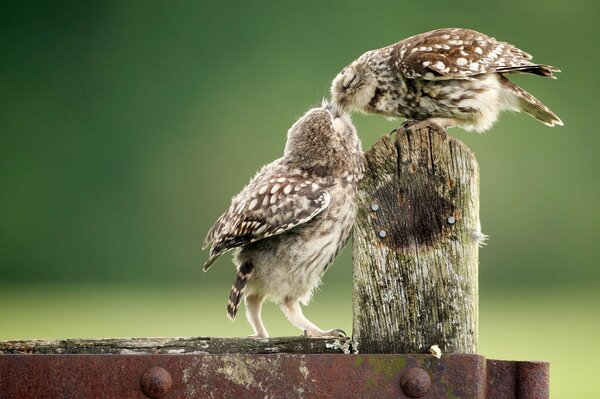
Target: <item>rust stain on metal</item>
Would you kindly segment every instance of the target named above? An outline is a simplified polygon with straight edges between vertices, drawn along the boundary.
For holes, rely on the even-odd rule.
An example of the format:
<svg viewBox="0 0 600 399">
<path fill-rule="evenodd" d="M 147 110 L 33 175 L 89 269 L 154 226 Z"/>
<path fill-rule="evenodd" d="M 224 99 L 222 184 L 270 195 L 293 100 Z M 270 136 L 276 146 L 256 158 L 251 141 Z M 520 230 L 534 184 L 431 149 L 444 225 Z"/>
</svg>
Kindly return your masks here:
<svg viewBox="0 0 600 399">
<path fill-rule="evenodd" d="M 516 362 L 517 398 L 538 399 L 549 398 L 549 363 L 543 362 Z"/>
<path fill-rule="evenodd" d="M 164 398 L 266 398 L 408 398 L 523 399 L 548 399 L 548 364 L 541 362 L 516 362 L 488 360 L 478 355 L 444 355 L 441 360 L 429 355 L 395 354 L 197 354 L 110 355 L 0 355 L 0 397 L 6 399 L 47 397 L 124 398 Z"/>
<path fill-rule="evenodd" d="M 510 361 L 487 360 L 487 387 L 488 397 L 493 398 L 543 399 L 549 398 L 549 369 L 550 365 L 546 362 Z"/>
</svg>

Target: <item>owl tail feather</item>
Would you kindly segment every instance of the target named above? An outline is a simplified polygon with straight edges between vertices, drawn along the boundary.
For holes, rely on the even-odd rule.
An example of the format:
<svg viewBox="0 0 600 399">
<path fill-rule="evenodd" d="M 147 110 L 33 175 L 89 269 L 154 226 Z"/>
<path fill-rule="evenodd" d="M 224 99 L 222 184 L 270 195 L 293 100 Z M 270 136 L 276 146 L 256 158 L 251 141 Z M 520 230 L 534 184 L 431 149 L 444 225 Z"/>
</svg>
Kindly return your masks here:
<svg viewBox="0 0 600 399">
<path fill-rule="evenodd" d="M 236 316 L 245 288 L 255 266 L 250 262 L 246 262 L 241 265 L 239 269 L 233 284 L 228 301 L 227 306 L 227 315 L 232 321 L 235 320 Z"/>
<path fill-rule="evenodd" d="M 205 263 L 203 267 L 203 271 L 205 272 L 214 264 L 221 254 L 219 253 L 217 254 L 211 254 L 208 259 Z"/>
<path fill-rule="evenodd" d="M 550 65 L 538 64 L 534 64 L 530 65 L 510 66 L 504 67 L 500 67 L 496 69 L 497 72 L 504 73 L 526 73 L 553 78 L 553 79 L 557 79 L 554 73 L 561 72 L 559 68 Z"/>
<path fill-rule="evenodd" d="M 528 114 L 548 126 L 552 127 L 557 125 L 562 126 L 564 125 L 560 118 L 539 100 L 532 95 L 509 80 L 504 78 L 501 83 L 512 92 L 517 101 L 516 105 L 518 109 Z"/>
<path fill-rule="evenodd" d="M 548 126 L 552 127 L 557 125 L 562 126 L 564 125 L 560 118 L 546 106 L 533 96 L 524 90 L 519 88 L 518 87 L 519 105 L 521 110 L 543 123 Z"/>
</svg>

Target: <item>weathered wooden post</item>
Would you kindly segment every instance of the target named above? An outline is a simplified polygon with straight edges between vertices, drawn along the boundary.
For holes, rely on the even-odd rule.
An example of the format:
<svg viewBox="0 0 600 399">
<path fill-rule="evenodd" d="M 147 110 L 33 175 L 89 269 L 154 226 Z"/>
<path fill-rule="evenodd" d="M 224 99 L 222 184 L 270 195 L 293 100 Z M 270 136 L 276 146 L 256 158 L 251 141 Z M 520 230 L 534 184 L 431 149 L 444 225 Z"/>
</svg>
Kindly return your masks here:
<svg viewBox="0 0 600 399">
<path fill-rule="evenodd" d="M 357 219 L 354 232 L 353 321 L 354 339 L 362 353 L 423 353 L 433 345 L 438 345 L 444 353 L 475 353 L 477 345 L 478 317 L 478 245 L 483 236 L 480 231 L 479 208 L 479 176 L 478 165 L 473 154 L 463 143 L 446 135 L 443 130 L 424 128 L 416 130 L 397 129 L 396 137 L 384 136 L 366 153 L 366 174 L 359 188 Z"/>
</svg>

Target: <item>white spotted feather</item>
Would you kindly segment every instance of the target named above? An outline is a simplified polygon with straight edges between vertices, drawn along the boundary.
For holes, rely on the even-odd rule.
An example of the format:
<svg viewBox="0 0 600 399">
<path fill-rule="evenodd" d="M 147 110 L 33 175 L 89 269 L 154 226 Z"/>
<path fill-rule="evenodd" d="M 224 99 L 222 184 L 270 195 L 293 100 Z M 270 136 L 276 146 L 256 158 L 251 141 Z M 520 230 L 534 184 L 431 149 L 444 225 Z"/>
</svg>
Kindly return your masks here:
<svg viewBox="0 0 600 399">
<path fill-rule="evenodd" d="M 324 187 L 304 177 L 300 171 L 289 171 L 284 167 L 280 158 L 269 165 L 264 166 L 241 192 L 233 198 L 229 208 L 215 223 L 208 233 L 204 243 L 203 247 L 211 246 L 210 256 L 203 269 L 207 270 L 222 253 L 237 247 L 249 244 L 258 240 L 282 233 L 310 220 L 329 206 L 330 196 Z M 285 176 L 280 175 L 285 172 Z"/>
</svg>

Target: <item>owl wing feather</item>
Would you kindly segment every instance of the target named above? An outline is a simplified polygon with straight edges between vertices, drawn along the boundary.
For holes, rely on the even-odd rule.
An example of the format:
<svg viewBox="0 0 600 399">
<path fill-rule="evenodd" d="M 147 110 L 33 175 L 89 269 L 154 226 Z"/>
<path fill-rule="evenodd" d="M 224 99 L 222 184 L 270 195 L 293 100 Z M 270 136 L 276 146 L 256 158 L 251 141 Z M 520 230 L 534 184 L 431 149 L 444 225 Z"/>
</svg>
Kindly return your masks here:
<svg viewBox="0 0 600 399">
<path fill-rule="evenodd" d="M 221 254 L 231 249 L 249 244 L 265 238 L 280 234 L 308 221 L 327 208 L 330 202 L 330 194 L 326 191 L 328 187 L 322 185 L 299 173 L 282 172 L 281 168 L 275 167 L 271 164 L 262 169 L 238 195 L 233 198 L 229 208 L 215 223 L 209 231 L 204 242 L 204 248 L 210 245 L 210 256 L 204 266 L 205 271 L 212 265 Z"/>
<path fill-rule="evenodd" d="M 498 41 L 481 33 L 467 29 L 453 28 L 444 28 L 414 36 L 397 43 L 393 49 L 396 53 L 395 66 L 406 78 L 430 80 L 468 79 L 478 75 L 490 73 L 521 72 L 527 72 L 545 76 L 554 77 L 553 72 L 560 72 L 558 68 L 546 65 L 531 63 L 532 56 L 510 44 Z"/>
</svg>

